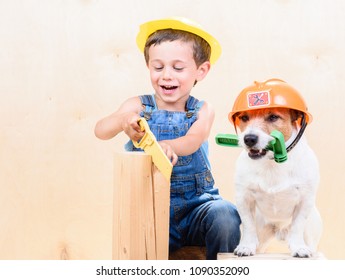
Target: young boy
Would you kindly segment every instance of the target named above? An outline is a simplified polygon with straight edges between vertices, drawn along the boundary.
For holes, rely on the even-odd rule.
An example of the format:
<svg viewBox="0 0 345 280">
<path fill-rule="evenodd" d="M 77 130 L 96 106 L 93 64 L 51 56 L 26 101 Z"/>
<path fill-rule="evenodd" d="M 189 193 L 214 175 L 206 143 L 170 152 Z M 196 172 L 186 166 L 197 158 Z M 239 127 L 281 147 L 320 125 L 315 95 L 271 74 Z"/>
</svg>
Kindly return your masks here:
<svg viewBox="0 0 345 280">
<path fill-rule="evenodd" d="M 144 53 L 146 64 L 149 70 L 154 94 L 131 97 L 122 104 L 117 111 L 99 121 L 95 128 L 95 135 L 101 139 L 111 139 L 123 130 L 131 140 L 139 141 L 143 134 L 138 124 L 138 120 L 141 116 L 146 118 L 151 130 L 164 151 L 174 166 L 171 179 L 169 252 L 187 245 L 206 246 L 206 259 L 217 259 L 217 252 L 233 252 L 240 240 L 240 218 L 234 205 L 227 201 L 222 199 L 214 185 L 214 181 L 210 169 L 207 141 L 214 118 L 214 111 L 207 102 L 200 101 L 190 95 L 191 90 L 196 83 L 204 79 L 210 69 L 211 63 L 215 62 L 220 54 L 221 50 L 217 40 L 203 30 L 197 25 L 184 18 L 169 18 L 167 19 L 151 21 L 141 25 L 140 31 L 137 37 L 137 44 Z M 126 144 L 126 150 L 132 151 L 136 150 L 131 141 Z"/>
</svg>

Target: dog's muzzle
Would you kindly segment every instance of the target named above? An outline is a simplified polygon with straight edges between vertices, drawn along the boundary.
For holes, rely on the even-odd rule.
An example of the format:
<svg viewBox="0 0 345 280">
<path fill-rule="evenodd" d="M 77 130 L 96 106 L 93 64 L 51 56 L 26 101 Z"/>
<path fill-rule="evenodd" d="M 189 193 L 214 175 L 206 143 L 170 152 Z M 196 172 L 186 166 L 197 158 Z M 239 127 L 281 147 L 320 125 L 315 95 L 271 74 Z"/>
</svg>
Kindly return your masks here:
<svg viewBox="0 0 345 280">
<path fill-rule="evenodd" d="M 257 145 L 259 138 L 257 135 L 253 134 L 248 134 L 244 136 L 243 140 L 248 149 L 248 156 L 252 159 L 259 159 L 267 154 L 267 149 L 258 149 L 254 147 Z"/>
</svg>

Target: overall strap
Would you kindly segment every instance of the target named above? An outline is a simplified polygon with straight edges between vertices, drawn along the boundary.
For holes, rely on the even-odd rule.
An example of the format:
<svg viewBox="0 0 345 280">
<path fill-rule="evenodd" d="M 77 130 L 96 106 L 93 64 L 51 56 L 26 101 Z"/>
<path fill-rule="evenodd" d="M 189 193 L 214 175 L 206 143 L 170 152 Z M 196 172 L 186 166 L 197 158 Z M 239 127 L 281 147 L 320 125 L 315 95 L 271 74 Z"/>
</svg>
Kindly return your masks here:
<svg viewBox="0 0 345 280">
<path fill-rule="evenodd" d="M 143 113 L 143 117 L 147 120 L 149 120 L 153 111 L 156 110 L 156 104 L 153 95 L 141 95 L 139 97 L 144 108 Z"/>
<path fill-rule="evenodd" d="M 141 95 L 140 97 L 139 95 L 142 104 L 144 108 L 143 113 L 143 117 L 147 120 L 151 119 L 151 115 L 154 110 L 157 110 L 157 106 L 155 102 L 154 95 Z M 189 97 L 186 103 L 186 115 L 189 119 L 190 118 L 199 111 L 202 106 L 204 102 L 205 101 L 200 101 L 192 96 L 189 96 Z"/>
<path fill-rule="evenodd" d="M 199 111 L 202 106 L 204 102 L 205 101 L 200 101 L 192 96 L 189 96 L 189 97 L 186 104 L 186 115 L 189 119 L 190 118 Z"/>
</svg>

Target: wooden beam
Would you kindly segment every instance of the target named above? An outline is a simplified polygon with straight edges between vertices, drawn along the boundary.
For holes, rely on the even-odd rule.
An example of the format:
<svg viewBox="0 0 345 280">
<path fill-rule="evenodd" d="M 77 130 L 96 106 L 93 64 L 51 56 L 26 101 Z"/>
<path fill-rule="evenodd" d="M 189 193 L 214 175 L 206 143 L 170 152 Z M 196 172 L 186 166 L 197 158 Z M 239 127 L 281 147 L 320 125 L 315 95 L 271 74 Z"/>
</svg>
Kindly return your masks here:
<svg viewBox="0 0 345 280">
<path fill-rule="evenodd" d="M 156 239 L 156 256 L 158 260 L 167 260 L 169 255 L 169 227 L 170 205 L 170 183 L 154 165 L 152 165 L 153 182 L 154 200 L 154 215 L 155 219 Z"/>
<path fill-rule="evenodd" d="M 130 260 L 137 259 L 143 260 L 168 259 L 169 221 L 170 193 L 170 184 L 158 170 L 154 167 L 150 156 L 140 152 L 124 152 L 115 154 L 114 169 L 114 214 L 113 219 L 114 223 L 113 228 L 113 259 Z"/>
</svg>

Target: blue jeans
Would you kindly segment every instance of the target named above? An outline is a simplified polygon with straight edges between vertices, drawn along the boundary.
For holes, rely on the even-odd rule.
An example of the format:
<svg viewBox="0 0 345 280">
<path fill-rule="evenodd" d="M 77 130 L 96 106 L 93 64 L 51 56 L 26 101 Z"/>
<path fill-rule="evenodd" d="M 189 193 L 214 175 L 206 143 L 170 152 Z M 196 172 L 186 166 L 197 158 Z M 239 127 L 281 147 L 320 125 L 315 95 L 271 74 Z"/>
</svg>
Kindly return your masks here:
<svg viewBox="0 0 345 280">
<path fill-rule="evenodd" d="M 194 190 L 187 191 L 182 194 L 171 191 L 170 224 L 170 230 L 169 251 L 171 252 L 185 246 L 206 246 L 206 258 L 210 260 L 217 259 L 217 253 L 222 252 L 233 252 L 240 240 L 240 225 L 241 221 L 236 208 L 233 204 L 228 201 L 222 199 L 218 194 L 218 189 L 212 188 L 199 194 Z"/>
<path fill-rule="evenodd" d="M 234 205 L 227 201 L 222 199 L 219 194 L 218 189 L 214 187 L 214 180 L 210 170 L 210 164 L 208 158 L 208 145 L 206 141 L 197 151 L 190 155 L 184 156 L 179 156 L 177 164 L 173 167 L 170 190 L 171 195 L 170 200 L 170 227 L 169 250 L 173 251 L 187 245 L 206 246 L 206 259 L 217 259 L 217 252 L 233 252 L 240 239 L 240 218 Z M 140 115 L 146 118 L 152 132 L 158 141 L 183 137 L 192 125 L 197 119 L 198 112 L 203 103 L 190 96 L 186 105 L 186 112 L 173 112 L 158 109 L 155 102 L 154 96 L 140 96 L 144 109 Z M 126 150 L 135 150 L 132 143 L 128 142 L 126 146 Z"/>
</svg>

